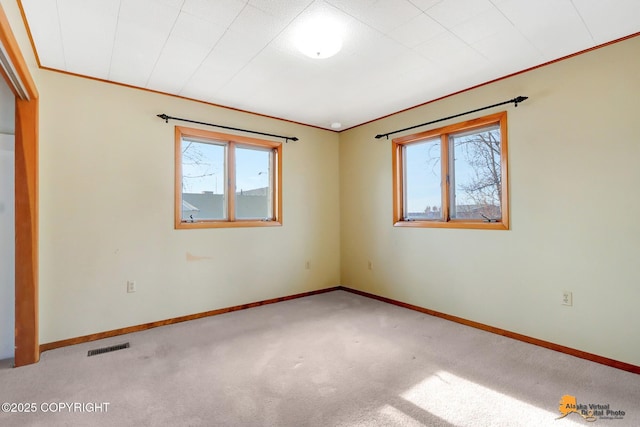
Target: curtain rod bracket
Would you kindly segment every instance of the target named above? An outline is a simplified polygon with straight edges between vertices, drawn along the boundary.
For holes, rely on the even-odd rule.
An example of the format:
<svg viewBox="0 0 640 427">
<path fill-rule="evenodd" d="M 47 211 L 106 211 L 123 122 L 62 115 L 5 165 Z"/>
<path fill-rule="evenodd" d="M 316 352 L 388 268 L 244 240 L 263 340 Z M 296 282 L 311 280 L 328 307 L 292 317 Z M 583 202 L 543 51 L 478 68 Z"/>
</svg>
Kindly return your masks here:
<svg viewBox="0 0 640 427">
<path fill-rule="evenodd" d="M 517 109 L 518 104 L 528 99 L 528 97 L 524 96 L 519 96 L 513 99 L 514 105 Z"/>
<path fill-rule="evenodd" d="M 273 137 L 277 138 L 284 139 L 287 144 L 289 140 L 293 141 L 297 141 L 300 139 L 296 137 L 285 136 L 244 129 L 204 122 L 181 118 L 170 116 L 164 113 L 156 115 L 156 116 L 163 119 L 167 124 L 169 120 L 175 120 L 187 122 L 197 124 L 215 127 L 231 130 Z"/>
<path fill-rule="evenodd" d="M 519 96 L 510 100 L 487 106 L 479 108 L 469 111 L 457 114 L 439 119 L 424 123 L 382 134 L 379 134 L 375 136 L 376 139 L 380 139 L 385 136 L 388 141 L 390 135 L 424 126 L 469 114 L 510 103 L 514 103 L 516 108 L 520 102 L 521 103 L 529 98 L 526 96 Z"/>
</svg>

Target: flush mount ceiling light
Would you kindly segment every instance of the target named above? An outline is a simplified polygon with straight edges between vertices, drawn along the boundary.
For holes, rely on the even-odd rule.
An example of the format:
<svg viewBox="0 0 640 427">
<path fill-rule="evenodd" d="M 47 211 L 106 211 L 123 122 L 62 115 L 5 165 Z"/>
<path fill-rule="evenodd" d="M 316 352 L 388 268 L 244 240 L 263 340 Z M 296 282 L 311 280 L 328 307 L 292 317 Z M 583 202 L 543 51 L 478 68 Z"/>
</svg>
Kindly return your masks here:
<svg viewBox="0 0 640 427">
<path fill-rule="evenodd" d="M 319 16 L 306 22 L 298 29 L 295 40 L 295 43 L 299 51 L 311 58 L 318 59 L 329 58 L 339 52 L 342 47 L 342 32 L 339 26 L 334 22 L 328 18 L 323 16 Z"/>
</svg>

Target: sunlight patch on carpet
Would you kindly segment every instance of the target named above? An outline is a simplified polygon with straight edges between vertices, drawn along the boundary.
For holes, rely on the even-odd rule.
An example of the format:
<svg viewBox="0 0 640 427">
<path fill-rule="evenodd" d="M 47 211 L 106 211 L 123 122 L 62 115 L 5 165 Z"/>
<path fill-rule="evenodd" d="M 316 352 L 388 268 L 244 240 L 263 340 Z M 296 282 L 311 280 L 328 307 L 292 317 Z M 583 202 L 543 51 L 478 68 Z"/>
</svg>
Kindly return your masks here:
<svg viewBox="0 0 640 427">
<path fill-rule="evenodd" d="M 499 392 L 445 371 L 438 371 L 401 395 L 401 397 L 430 413 L 457 426 L 516 425 L 549 425 L 562 414 L 551 409 L 558 407 L 558 396 L 549 395 L 549 409 L 542 409 L 513 397 Z M 566 418 L 560 421 L 558 427 L 577 426 L 582 425 Z"/>
</svg>

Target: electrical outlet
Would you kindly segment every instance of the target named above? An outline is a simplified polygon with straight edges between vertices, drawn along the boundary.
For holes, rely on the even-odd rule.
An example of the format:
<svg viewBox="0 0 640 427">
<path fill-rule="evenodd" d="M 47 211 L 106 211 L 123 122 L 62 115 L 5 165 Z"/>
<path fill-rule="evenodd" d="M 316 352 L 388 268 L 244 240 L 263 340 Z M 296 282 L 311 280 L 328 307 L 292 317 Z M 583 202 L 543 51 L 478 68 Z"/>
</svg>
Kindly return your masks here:
<svg viewBox="0 0 640 427">
<path fill-rule="evenodd" d="M 132 293 L 136 292 L 136 282 L 134 281 L 127 281 L 127 293 Z"/>
<path fill-rule="evenodd" d="M 309 270 L 310 268 L 310 261 L 307 260 L 305 263 L 305 269 Z"/>
<path fill-rule="evenodd" d="M 568 291 L 563 291 L 562 296 L 562 305 L 571 306 L 572 306 L 572 292 Z"/>
<path fill-rule="evenodd" d="M 369 260 L 368 263 L 368 270 L 372 270 L 373 268 L 372 263 L 373 262 Z"/>
</svg>

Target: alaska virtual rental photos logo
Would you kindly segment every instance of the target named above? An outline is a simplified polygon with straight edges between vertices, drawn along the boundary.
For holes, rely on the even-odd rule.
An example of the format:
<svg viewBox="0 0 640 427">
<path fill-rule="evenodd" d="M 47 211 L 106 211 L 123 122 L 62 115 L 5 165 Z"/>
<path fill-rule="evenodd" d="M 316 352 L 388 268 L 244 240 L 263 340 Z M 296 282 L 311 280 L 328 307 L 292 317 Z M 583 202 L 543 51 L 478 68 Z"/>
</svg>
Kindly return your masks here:
<svg viewBox="0 0 640 427">
<path fill-rule="evenodd" d="M 592 422 L 598 419 L 623 419 L 626 411 L 620 410 L 610 410 L 610 404 L 596 404 L 592 403 L 588 404 L 578 404 L 576 397 L 569 395 L 565 395 L 560 399 L 559 406 L 559 410 L 562 415 L 556 419 L 563 418 L 572 413 L 575 413 L 579 415 L 587 421 Z"/>
</svg>

